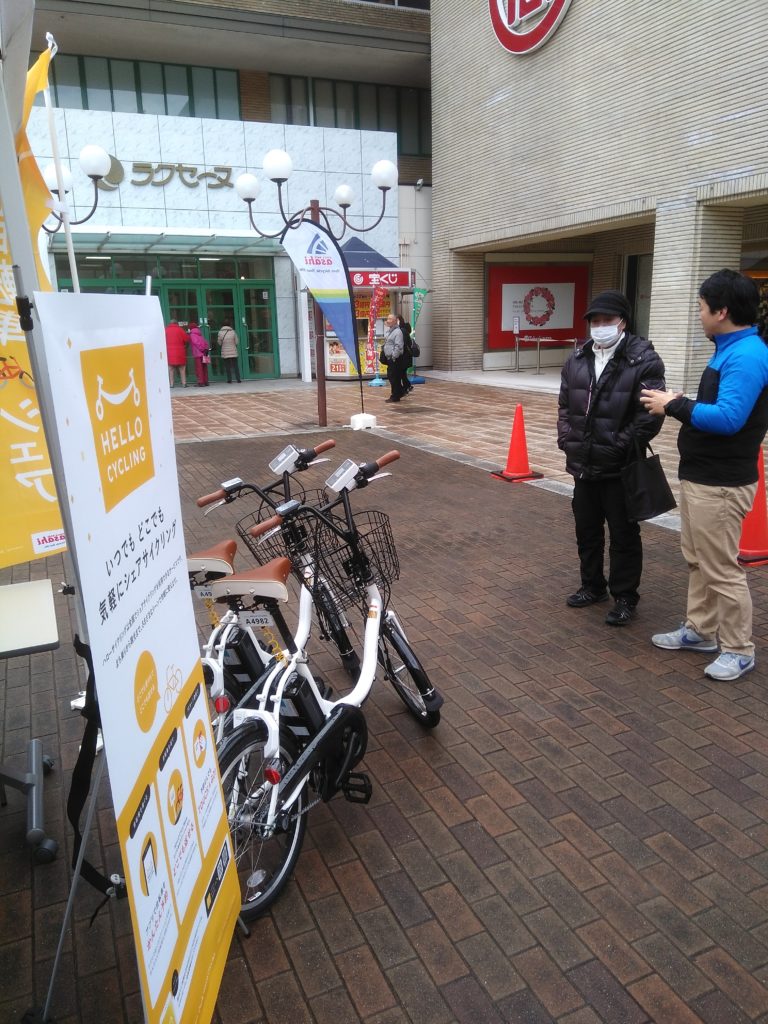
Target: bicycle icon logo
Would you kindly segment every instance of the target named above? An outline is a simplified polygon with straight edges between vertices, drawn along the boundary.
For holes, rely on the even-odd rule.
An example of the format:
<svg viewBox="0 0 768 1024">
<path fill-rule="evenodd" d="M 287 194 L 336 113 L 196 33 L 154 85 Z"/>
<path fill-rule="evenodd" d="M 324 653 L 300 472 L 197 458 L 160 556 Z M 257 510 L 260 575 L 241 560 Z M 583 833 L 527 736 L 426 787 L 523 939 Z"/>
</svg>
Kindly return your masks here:
<svg viewBox="0 0 768 1024">
<path fill-rule="evenodd" d="M 134 369 L 131 367 L 128 372 L 129 378 L 129 382 L 123 391 L 116 393 L 111 393 L 104 390 L 103 385 L 103 378 L 97 374 L 97 382 L 98 392 L 95 407 L 96 414 L 99 421 L 102 421 L 104 417 L 104 401 L 115 406 L 123 404 L 132 393 L 134 405 L 138 407 L 141 401 L 141 397 L 139 389 L 134 380 Z"/>
<path fill-rule="evenodd" d="M 0 388 L 4 387 L 9 381 L 16 380 L 30 388 L 34 388 L 34 381 L 29 371 L 23 369 L 14 355 L 9 356 L 0 356 Z"/>
</svg>

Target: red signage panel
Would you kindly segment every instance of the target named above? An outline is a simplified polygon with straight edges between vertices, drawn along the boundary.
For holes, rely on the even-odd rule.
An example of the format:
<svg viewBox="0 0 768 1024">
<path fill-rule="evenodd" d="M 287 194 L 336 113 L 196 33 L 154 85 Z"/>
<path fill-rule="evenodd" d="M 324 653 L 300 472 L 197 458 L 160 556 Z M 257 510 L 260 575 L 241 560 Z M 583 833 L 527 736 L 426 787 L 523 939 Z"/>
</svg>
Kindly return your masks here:
<svg viewBox="0 0 768 1024">
<path fill-rule="evenodd" d="M 409 269 L 394 268 L 389 270 L 350 270 L 350 276 L 353 287 L 364 287 L 371 288 L 378 285 L 388 288 L 409 288 L 413 286 L 413 271 Z"/>
<path fill-rule="evenodd" d="M 489 264 L 487 286 L 488 332 L 488 351 L 512 350 L 517 342 L 520 348 L 533 347 L 539 342 L 557 345 L 583 338 L 587 334 L 583 316 L 587 308 L 589 280 L 589 265 L 575 264 Z"/>
</svg>

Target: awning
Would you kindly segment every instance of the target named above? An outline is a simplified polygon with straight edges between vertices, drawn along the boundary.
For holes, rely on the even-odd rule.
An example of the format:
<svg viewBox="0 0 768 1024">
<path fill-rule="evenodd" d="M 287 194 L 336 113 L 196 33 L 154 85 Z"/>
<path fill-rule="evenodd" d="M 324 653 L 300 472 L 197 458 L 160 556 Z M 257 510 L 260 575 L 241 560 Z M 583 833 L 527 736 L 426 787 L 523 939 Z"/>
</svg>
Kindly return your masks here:
<svg viewBox="0 0 768 1024">
<path fill-rule="evenodd" d="M 341 247 L 349 268 L 376 270 L 386 268 L 396 268 L 396 265 L 386 258 L 357 236 L 352 236 Z"/>
<path fill-rule="evenodd" d="M 77 253 L 129 253 L 140 254 L 155 253 L 246 256 L 269 255 L 284 252 L 276 240 L 264 239 L 250 231 L 182 229 L 178 228 L 133 228 L 118 226 L 85 225 L 71 228 Z M 66 245 L 63 230 L 53 236 L 52 246 L 55 251 L 65 251 Z"/>
</svg>

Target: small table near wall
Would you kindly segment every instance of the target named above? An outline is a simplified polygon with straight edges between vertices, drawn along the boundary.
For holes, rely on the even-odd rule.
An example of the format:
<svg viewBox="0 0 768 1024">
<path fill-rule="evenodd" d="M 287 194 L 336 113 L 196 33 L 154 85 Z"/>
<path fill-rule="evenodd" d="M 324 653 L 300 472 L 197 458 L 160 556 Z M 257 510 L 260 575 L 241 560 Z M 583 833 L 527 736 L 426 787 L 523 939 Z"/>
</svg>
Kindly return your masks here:
<svg viewBox="0 0 768 1024">
<path fill-rule="evenodd" d="M 578 339 L 559 340 L 554 338 L 526 336 L 520 337 L 517 333 L 514 337 L 515 343 L 515 361 L 514 372 L 518 372 L 521 370 L 520 363 L 520 344 L 521 340 L 527 344 L 536 344 L 536 374 L 541 374 L 541 350 L 543 345 L 546 349 L 563 348 L 572 348 L 575 350 L 578 344 Z"/>
<path fill-rule="evenodd" d="M 7 658 L 53 650 L 60 646 L 54 606 L 52 584 L 48 578 L 29 582 L 0 586 L 0 657 Z M 33 849 L 37 862 L 49 862 L 55 858 L 59 843 L 45 835 L 43 812 L 43 777 L 53 766 L 53 761 L 43 755 L 41 739 L 31 739 L 27 749 L 27 772 L 21 772 L 0 761 L 0 807 L 7 804 L 5 785 L 19 790 L 27 796 L 27 842 Z"/>
</svg>

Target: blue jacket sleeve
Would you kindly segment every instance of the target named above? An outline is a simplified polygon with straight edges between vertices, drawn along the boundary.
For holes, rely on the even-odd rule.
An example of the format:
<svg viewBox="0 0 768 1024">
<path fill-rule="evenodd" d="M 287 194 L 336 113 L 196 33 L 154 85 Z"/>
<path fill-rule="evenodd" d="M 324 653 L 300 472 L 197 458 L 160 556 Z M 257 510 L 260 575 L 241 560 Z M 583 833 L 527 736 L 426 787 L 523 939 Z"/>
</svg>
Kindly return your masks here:
<svg viewBox="0 0 768 1024">
<path fill-rule="evenodd" d="M 737 433 L 745 424 L 760 394 L 768 382 L 766 360 L 762 357 L 755 359 L 755 349 L 746 346 L 728 356 L 721 367 L 717 401 L 713 404 L 695 402 L 689 420 L 696 429 L 717 434 L 730 435 Z"/>
</svg>

